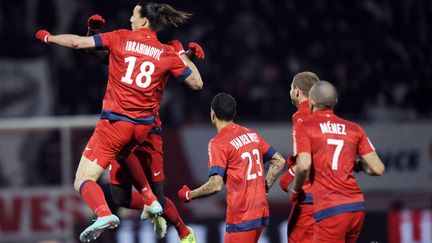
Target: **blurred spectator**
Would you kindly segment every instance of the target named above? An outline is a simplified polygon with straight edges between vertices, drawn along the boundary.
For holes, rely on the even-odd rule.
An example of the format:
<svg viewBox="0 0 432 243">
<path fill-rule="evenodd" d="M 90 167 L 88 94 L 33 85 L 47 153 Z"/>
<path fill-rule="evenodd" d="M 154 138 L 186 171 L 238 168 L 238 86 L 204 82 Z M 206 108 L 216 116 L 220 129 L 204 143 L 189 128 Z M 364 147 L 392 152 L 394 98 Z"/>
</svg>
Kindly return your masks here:
<svg viewBox="0 0 432 243">
<path fill-rule="evenodd" d="M 432 92 L 431 51 L 432 32 L 429 27 L 432 23 L 432 2 L 419 0 L 410 1 L 396 0 L 368 0 L 355 2 L 318 0 L 310 2 L 249 0 L 231 1 L 175 2 L 169 0 L 165 2 L 195 13 L 187 25 L 162 33 L 162 42 L 175 38 L 181 39 L 186 47 L 189 41 L 196 41 L 202 44 L 206 52 L 206 59 L 198 63 L 205 82 L 205 89 L 199 93 L 189 91 L 176 84 L 169 85 L 161 112 L 166 125 L 198 122 L 207 119 L 209 98 L 214 94 L 221 91 L 232 93 L 242 105 L 238 113 L 239 119 L 267 121 L 288 121 L 293 110 L 289 104 L 289 85 L 294 73 L 304 70 L 314 71 L 323 79 L 336 84 L 343 102 L 337 107 L 338 113 L 355 119 L 384 120 L 411 120 L 424 117 L 431 117 L 431 107 L 424 99 Z M 88 113 L 98 113 L 101 96 L 105 88 L 106 70 L 98 61 L 84 52 L 76 51 L 65 54 L 55 50 L 48 53 L 54 62 L 61 60 L 61 64 L 53 66 L 57 101 L 56 114 L 69 115 Z M 35 14 L 36 25 L 50 29 L 55 25 L 57 31 L 84 34 L 87 15 L 98 12 L 108 20 L 103 32 L 118 28 L 129 28 L 130 1 L 106 0 L 102 5 L 100 1 L 73 1 L 74 7 L 67 23 L 57 27 L 58 16 L 63 16 L 67 5 L 48 1 L 39 1 Z M 32 37 L 34 33 L 23 33 L 21 26 L 25 25 L 28 1 L 16 1 L 12 4 L 2 0 L 0 7 L 0 34 L 5 37 L 1 56 L 16 57 L 30 56 L 34 53 L 47 53 L 46 47 L 38 44 Z M 18 48 L 18 46 L 30 46 L 34 48 Z"/>
</svg>

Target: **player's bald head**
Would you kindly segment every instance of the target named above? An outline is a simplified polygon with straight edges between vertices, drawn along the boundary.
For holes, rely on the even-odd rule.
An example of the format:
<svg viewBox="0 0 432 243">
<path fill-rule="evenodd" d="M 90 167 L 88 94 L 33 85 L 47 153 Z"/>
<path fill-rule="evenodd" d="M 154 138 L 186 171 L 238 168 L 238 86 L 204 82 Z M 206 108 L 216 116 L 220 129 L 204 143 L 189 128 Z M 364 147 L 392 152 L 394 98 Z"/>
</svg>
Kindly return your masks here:
<svg viewBox="0 0 432 243">
<path fill-rule="evenodd" d="M 293 86 L 301 91 L 305 97 L 308 97 L 309 92 L 311 88 L 315 83 L 319 81 L 319 80 L 318 76 L 314 73 L 309 71 L 302 71 L 304 72 L 297 73 L 294 77 L 292 83 Z"/>
<path fill-rule="evenodd" d="M 337 92 L 335 88 L 330 82 L 326 81 L 319 81 L 312 86 L 309 92 L 309 99 L 311 104 L 318 109 L 322 110 L 325 109 L 331 109 L 336 105 L 337 101 Z"/>
</svg>

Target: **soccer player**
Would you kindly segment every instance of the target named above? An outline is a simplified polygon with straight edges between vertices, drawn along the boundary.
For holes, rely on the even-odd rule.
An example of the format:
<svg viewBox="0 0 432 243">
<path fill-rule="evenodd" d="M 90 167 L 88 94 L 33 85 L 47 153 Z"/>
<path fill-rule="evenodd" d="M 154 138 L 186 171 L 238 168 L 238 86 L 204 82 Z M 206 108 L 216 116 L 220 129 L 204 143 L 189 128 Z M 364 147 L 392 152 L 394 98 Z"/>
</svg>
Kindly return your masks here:
<svg viewBox="0 0 432 243">
<path fill-rule="evenodd" d="M 313 242 L 329 242 L 333 243 L 342 242 L 356 242 L 364 223 L 364 211 L 365 207 L 363 195 L 353 175 L 353 168 L 355 164 L 357 155 L 361 156 L 363 170 L 370 175 L 382 175 L 384 171 L 384 166 L 363 129 L 355 123 L 343 119 L 335 115 L 332 110 L 337 102 L 337 93 L 333 85 L 325 81 L 319 81 L 312 86 L 309 93 L 309 102 L 310 108 L 313 113 L 308 119 L 296 125 L 294 132 L 294 154 L 297 155 L 296 160 L 295 182 L 292 197 L 292 201 L 296 202 L 305 197 L 302 187 L 310 168 L 313 175 L 311 191 L 313 197 L 315 225 Z"/>
<path fill-rule="evenodd" d="M 158 239 L 163 238 L 166 232 L 166 224 L 164 217 L 175 227 L 182 242 L 195 242 L 194 234 L 191 228 L 187 227 L 178 212 L 173 202 L 164 195 L 164 181 L 162 137 L 161 135 L 162 129 L 162 125 L 157 112 L 155 118 L 155 123 L 149 135 L 144 143 L 137 146 L 127 159 L 138 160 L 145 166 L 143 168 L 147 177 L 150 178 L 150 187 L 155 194 L 163 209 L 162 217 L 156 217 L 152 218 L 155 228 L 155 234 Z M 117 204 L 127 208 L 142 210 L 144 203 L 140 194 L 132 189 L 131 183 L 121 170 L 121 168 L 117 161 L 112 161 L 110 169 L 110 185 L 113 201 Z M 185 52 L 180 42 L 176 40 L 170 42 L 173 49 L 178 48 L 177 52 L 183 55 L 186 53 L 190 59 L 198 58 L 203 60 L 205 55 L 203 49 L 197 44 L 193 42 L 189 44 L 189 50 Z M 94 15 L 89 18 L 87 23 L 88 31 L 87 36 L 98 34 L 99 29 L 105 24 L 105 20 L 99 15 Z M 109 64 L 109 51 L 94 51 L 90 52 L 95 55 L 103 64 Z M 164 87 L 159 87 L 157 94 L 158 105 L 161 103 Z"/>
<path fill-rule="evenodd" d="M 177 80 L 185 82 L 196 89 L 200 89 L 203 85 L 200 74 L 194 64 L 185 56 L 183 61 L 174 50 L 160 43 L 157 38 L 156 32 L 167 26 L 177 26 L 187 20 L 190 14 L 177 10 L 166 4 L 150 3 L 137 3 L 130 18 L 132 30 L 119 30 L 100 34 L 90 37 L 86 37 L 68 34 L 60 35 L 51 35 L 47 30 L 39 30 L 35 37 L 46 43 L 53 43 L 61 46 L 78 49 L 106 49 L 110 50 L 109 77 L 106 93 L 99 122 L 83 153 L 78 167 L 74 184 L 75 189 L 79 191 L 84 200 L 99 218 L 81 233 L 80 238 L 81 242 L 88 242 L 98 237 L 105 229 L 116 227 L 119 223 L 118 217 L 112 214 L 107 204 L 102 191 L 96 181 L 116 156 L 127 158 L 131 150 L 137 145 L 142 143 L 147 136 L 153 126 L 155 109 L 159 108 L 154 94 L 165 79 L 167 75 L 172 74 Z M 162 213 L 162 208 L 149 186 L 141 166 L 136 160 L 126 160 L 121 165 L 134 186 L 141 194 L 145 204 L 141 218 Z"/>
<path fill-rule="evenodd" d="M 227 189 L 226 231 L 223 242 L 229 243 L 250 242 L 257 242 L 264 228 L 269 222 L 269 211 L 266 193 L 266 189 L 271 187 L 282 169 L 286 160 L 277 152 L 255 131 L 239 125 L 233 122 L 236 111 L 236 101 L 231 95 L 224 93 L 219 93 L 211 101 L 211 121 L 219 133 L 209 142 L 208 152 L 209 156 L 208 171 L 209 180 L 199 188 L 191 191 L 185 184 L 178 193 L 180 200 L 187 202 L 191 200 L 210 196 L 220 191 L 225 181 Z M 264 178 L 263 161 L 270 161 L 270 166 L 266 178 Z"/>
<path fill-rule="evenodd" d="M 313 241 L 313 229 L 314 225 L 313 212 L 312 197 L 310 193 L 310 181 L 307 179 L 303 187 L 303 191 L 305 192 L 306 196 L 303 201 L 293 204 L 288 219 L 287 236 L 288 234 L 288 242 L 293 243 L 308 243 Z M 298 108 L 297 112 L 293 114 L 292 119 L 293 131 L 295 126 L 308 118 L 311 114 L 308 101 L 309 93 L 310 88 L 319 80 L 318 76 L 314 73 L 306 71 L 305 72 L 301 72 L 295 75 L 291 84 L 290 96 L 293 104 Z M 287 159 L 289 168 L 280 178 L 280 186 L 284 191 L 289 192 L 288 187 L 294 178 L 295 164 L 295 158 L 291 156 Z"/>
</svg>

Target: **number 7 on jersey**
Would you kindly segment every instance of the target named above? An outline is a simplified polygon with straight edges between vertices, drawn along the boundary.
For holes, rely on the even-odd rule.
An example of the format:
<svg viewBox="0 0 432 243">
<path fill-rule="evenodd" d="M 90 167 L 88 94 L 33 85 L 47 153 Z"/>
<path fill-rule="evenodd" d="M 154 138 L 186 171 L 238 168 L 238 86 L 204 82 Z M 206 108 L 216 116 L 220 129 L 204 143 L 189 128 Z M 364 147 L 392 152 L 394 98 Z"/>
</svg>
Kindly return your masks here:
<svg viewBox="0 0 432 243">
<path fill-rule="evenodd" d="M 332 170 L 337 170 L 338 168 L 339 157 L 341 152 L 344 145 L 344 141 L 339 139 L 329 139 L 331 138 L 327 139 L 327 144 L 330 145 L 336 145 L 336 148 L 333 155 L 332 164 Z"/>
</svg>

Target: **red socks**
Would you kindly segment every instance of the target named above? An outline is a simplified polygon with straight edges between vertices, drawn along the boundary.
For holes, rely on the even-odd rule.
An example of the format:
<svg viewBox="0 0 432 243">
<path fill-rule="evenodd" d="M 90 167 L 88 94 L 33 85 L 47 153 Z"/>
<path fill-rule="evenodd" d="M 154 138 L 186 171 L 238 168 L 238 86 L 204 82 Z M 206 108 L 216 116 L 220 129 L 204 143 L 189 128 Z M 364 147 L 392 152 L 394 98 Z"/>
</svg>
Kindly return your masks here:
<svg viewBox="0 0 432 243">
<path fill-rule="evenodd" d="M 89 207 L 95 212 L 98 217 L 109 216 L 107 215 L 112 215 L 112 214 L 106 202 L 104 194 L 102 190 L 99 185 L 95 182 L 90 180 L 86 180 L 81 184 L 80 191 L 81 196 Z"/>
<path fill-rule="evenodd" d="M 157 199 L 153 193 L 149 185 L 148 181 L 144 172 L 140 161 L 134 153 L 130 153 L 126 160 L 121 163 L 120 164 L 124 172 L 128 177 L 131 181 L 135 188 L 141 193 L 143 202 L 147 205 L 151 205 L 152 202 Z"/>
<path fill-rule="evenodd" d="M 186 237 L 190 234 L 190 232 L 181 218 L 175 206 L 171 200 L 165 196 L 166 200 L 166 204 L 162 215 L 168 222 L 174 226 L 178 232 L 179 237 L 182 239 Z"/>
</svg>

